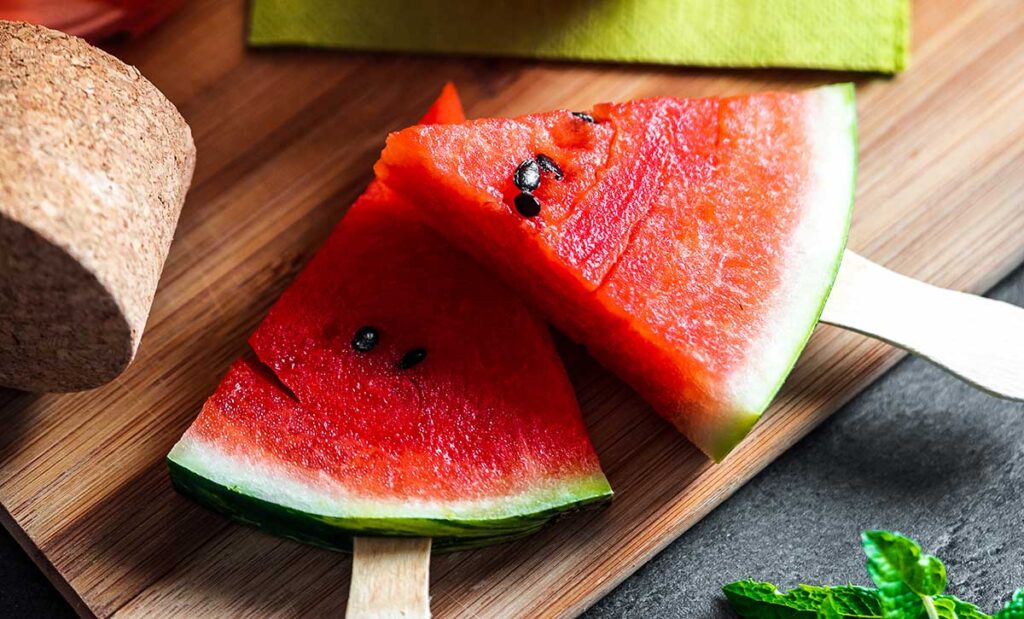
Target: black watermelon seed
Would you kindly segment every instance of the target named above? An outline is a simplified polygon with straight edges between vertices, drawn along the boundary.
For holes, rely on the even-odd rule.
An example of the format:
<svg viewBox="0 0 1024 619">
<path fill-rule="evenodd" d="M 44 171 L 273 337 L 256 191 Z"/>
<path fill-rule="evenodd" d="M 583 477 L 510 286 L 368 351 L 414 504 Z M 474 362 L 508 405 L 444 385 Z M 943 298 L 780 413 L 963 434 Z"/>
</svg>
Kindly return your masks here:
<svg viewBox="0 0 1024 619">
<path fill-rule="evenodd" d="M 525 217 L 533 217 L 539 214 L 541 209 L 541 205 L 538 199 L 530 193 L 523 192 L 517 195 L 514 200 L 515 205 L 518 212 Z"/>
<path fill-rule="evenodd" d="M 422 362 L 427 357 L 427 351 L 423 348 L 413 348 L 406 352 L 398 363 L 398 367 L 403 370 L 412 368 Z"/>
<path fill-rule="evenodd" d="M 527 159 L 520 164 L 515 171 L 513 178 L 515 186 L 521 191 L 526 192 L 531 192 L 537 189 L 540 183 L 540 168 L 537 162 L 533 159 Z"/>
<path fill-rule="evenodd" d="M 357 330 L 353 338 L 352 343 L 353 348 L 359 352 L 370 352 L 379 342 L 379 331 L 375 328 L 371 326 L 364 326 Z"/>
<path fill-rule="evenodd" d="M 541 170 L 553 174 L 556 180 L 563 180 L 563 173 L 561 169 L 553 159 L 543 154 L 537 154 L 536 161 Z"/>
<path fill-rule="evenodd" d="M 571 112 L 572 115 L 586 122 L 591 123 L 597 123 L 593 116 L 585 112 Z"/>
</svg>

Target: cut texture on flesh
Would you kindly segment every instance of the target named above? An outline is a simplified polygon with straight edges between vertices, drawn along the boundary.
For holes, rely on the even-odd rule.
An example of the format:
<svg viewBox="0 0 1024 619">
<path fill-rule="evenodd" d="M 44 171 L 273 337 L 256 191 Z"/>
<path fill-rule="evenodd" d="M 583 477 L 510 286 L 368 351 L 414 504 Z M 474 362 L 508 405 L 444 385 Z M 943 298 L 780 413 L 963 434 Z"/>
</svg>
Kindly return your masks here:
<svg viewBox="0 0 1024 619">
<path fill-rule="evenodd" d="M 592 123 L 564 110 L 512 119 L 484 119 L 456 125 L 408 129 L 391 135 L 377 170 L 380 180 L 415 204 L 439 232 L 498 272 L 570 336 L 586 345 L 596 358 L 628 382 L 663 415 L 713 458 L 720 459 L 744 436 L 772 400 L 807 341 L 830 290 L 844 249 L 852 203 L 855 169 L 855 114 L 852 85 L 839 85 L 795 93 L 768 93 L 728 98 L 684 99 L 662 98 L 595 106 Z M 526 219 L 513 208 L 511 173 L 519 162 L 540 152 L 553 158 L 565 173 L 562 182 L 546 177 L 533 193 L 541 203 L 541 214 Z"/>
<path fill-rule="evenodd" d="M 412 205 L 375 182 L 352 208 L 249 339 L 256 358 L 236 361 L 201 413 L 169 455 L 172 478 L 181 491 L 218 510 L 281 535 L 332 548 L 347 548 L 353 535 L 433 536 L 435 548 L 461 548 L 510 539 L 532 532 L 559 513 L 610 497 L 611 492 L 589 440 L 574 394 L 545 324 L 498 280 L 422 223 Z M 457 95 L 447 90 L 423 120 L 443 122 L 463 119 Z M 356 350 L 352 338 L 362 327 L 372 327 L 379 336 L 371 350 Z M 414 348 L 427 351 L 421 362 L 404 368 L 400 360 Z"/>
</svg>

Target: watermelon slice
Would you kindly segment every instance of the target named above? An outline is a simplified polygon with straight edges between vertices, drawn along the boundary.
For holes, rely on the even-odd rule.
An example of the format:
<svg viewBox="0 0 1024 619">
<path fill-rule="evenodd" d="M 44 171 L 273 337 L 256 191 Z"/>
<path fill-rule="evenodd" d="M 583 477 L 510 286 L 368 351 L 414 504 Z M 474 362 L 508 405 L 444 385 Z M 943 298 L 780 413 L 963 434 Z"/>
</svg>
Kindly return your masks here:
<svg viewBox="0 0 1024 619">
<path fill-rule="evenodd" d="M 833 282 L 844 248 L 851 211 L 855 169 L 855 111 L 852 86 L 840 85 L 793 94 L 775 93 L 691 100 L 664 98 L 600 105 L 586 113 L 561 111 L 509 119 L 486 119 L 459 125 L 411 128 L 390 136 L 376 173 L 385 184 L 413 201 L 437 230 L 499 273 L 636 390 L 711 457 L 721 459 L 745 435 L 771 401 L 810 336 Z"/>
<path fill-rule="evenodd" d="M 610 497 L 611 493 L 586 432 L 573 391 L 551 341 L 548 328 L 501 283 L 417 220 L 413 207 L 375 182 L 350 210 L 322 248 L 272 308 L 249 341 L 259 360 L 237 360 L 191 427 L 168 455 L 172 478 L 179 490 L 211 507 L 275 533 L 331 548 L 348 549 L 352 535 L 427 536 L 438 549 L 476 546 L 530 533 L 563 511 Z M 462 121 L 461 104 L 449 86 L 423 121 Z"/>
</svg>

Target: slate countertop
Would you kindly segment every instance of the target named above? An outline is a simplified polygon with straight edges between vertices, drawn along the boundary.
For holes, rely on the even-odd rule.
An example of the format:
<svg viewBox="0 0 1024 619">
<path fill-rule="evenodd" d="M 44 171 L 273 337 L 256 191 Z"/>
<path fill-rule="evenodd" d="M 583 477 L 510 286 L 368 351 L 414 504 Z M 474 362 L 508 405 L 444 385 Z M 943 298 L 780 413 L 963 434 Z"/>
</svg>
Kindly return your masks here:
<svg viewBox="0 0 1024 619">
<path fill-rule="evenodd" d="M 896 367 L 586 613 L 586 618 L 623 617 L 689 617 L 708 619 L 733 617 L 719 591 L 722 584 L 748 576 L 787 587 L 802 582 L 819 584 L 868 583 L 857 534 L 868 527 L 898 530 L 917 539 L 927 552 L 939 556 L 947 565 L 950 592 L 993 612 L 1016 587 L 1024 586 L 1024 412 L 1024 404 L 995 399 L 972 388 L 919 359 L 910 359 Z M 7 534 L 0 532 L 0 617 L 52 617 L 73 616 L 68 606 Z M 991 296 L 1024 306 L 1024 270 L 1020 268 L 997 287 Z"/>
</svg>

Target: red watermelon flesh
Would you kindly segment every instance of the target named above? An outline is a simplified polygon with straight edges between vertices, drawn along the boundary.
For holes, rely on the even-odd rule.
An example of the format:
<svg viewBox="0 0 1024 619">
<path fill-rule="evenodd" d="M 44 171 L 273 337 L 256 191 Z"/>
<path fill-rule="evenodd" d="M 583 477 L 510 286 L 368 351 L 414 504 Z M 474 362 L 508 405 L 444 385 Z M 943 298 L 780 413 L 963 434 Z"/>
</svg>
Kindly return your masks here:
<svg viewBox="0 0 1024 619">
<path fill-rule="evenodd" d="M 375 182 L 349 211 L 321 249 L 271 309 L 249 341 L 259 360 L 239 360 L 169 457 L 176 482 L 186 492 L 223 511 L 276 532 L 331 547 L 344 546 L 350 534 L 416 535 L 446 538 L 435 545 L 454 546 L 506 538 L 535 529 L 560 511 L 608 497 L 610 492 L 586 432 L 575 397 L 545 325 L 500 282 L 422 223 L 406 201 Z M 455 90 L 447 90 L 423 120 L 444 122 L 463 118 Z M 356 332 L 367 326 L 376 328 L 379 342 L 369 352 L 354 349 Z M 426 351 L 419 363 L 402 363 L 414 349 Z"/>
<path fill-rule="evenodd" d="M 812 331 L 831 286 L 844 248 L 851 206 L 855 163 L 855 118 L 851 86 L 832 86 L 794 94 L 776 93 L 694 100 L 663 98 L 595 106 L 588 118 L 561 111 L 509 119 L 488 119 L 444 127 L 412 128 L 391 135 L 376 171 L 384 183 L 414 202 L 437 230 L 502 274 L 562 328 L 626 381 L 709 455 L 720 459 L 742 438 L 773 398 Z M 540 154 L 550 157 L 561 167 L 563 179 L 547 173 L 534 193 L 541 205 L 540 215 L 526 218 L 516 210 L 513 172 L 522 161 Z"/>
</svg>

